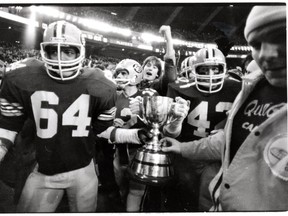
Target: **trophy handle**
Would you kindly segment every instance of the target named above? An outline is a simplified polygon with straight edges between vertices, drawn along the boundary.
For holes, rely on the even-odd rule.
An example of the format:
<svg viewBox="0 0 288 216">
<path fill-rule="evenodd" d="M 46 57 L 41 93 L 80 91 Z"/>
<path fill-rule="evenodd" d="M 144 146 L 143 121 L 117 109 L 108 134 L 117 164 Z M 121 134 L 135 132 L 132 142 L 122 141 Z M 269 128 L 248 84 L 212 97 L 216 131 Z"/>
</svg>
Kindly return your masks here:
<svg viewBox="0 0 288 216">
<path fill-rule="evenodd" d="M 136 96 L 138 97 L 131 99 L 134 100 L 138 100 L 139 102 L 139 114 L 137 113 L 138 114 L 135 113 L 138 118 L 143 122 L 146 124 L 147 124 L 147 122 L 145 118 L 143 118 L 143 109 L 142 105 L 143 101 L 143 97 Z"/>
<path fill-rule="evenodd" d="M 167 125 L 171 124 L 177 120 L 178 119 L 174 117 L 173 111 L 176 104 L 176 102 L 173 102 L 171 105 L 171 107 L 169 113 L 168 119 L 165 125 Z"/>
</svg>

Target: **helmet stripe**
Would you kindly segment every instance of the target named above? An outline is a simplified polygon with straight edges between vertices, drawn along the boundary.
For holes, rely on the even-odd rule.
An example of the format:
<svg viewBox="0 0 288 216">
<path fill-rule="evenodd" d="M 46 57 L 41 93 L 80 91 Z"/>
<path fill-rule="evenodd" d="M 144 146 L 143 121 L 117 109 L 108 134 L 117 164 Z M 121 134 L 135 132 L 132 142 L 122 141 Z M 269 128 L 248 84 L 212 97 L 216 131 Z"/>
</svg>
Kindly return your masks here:
<svg viewBox="0 0 288 216">
<path fill-rule="evenodd" d="M 66 23 L 63 23 L 62 28 L 61 36 L 63 36 L 65 34 L 66 28 Z"/>
<path fill-rule="evenodd" d="M 216 49 L 212 49 L 213 55 L 212 53 L 212 57 L 216 57 L 215 50 Z"/>
<path fill-rule="evenodd" d="M 56 37 L 57 27 L 59 25 L 55 24 L 57 25 L 54 25 L 53 32 L 53 37 Z"/>
<path fill-rule="evenodd" d="M 54 26 L 53 33 L 53 37 L 59 37 L 57 38 L 62 37 L 63 37 L 64 33 L 65 35 L 66 28 L 66 24 L 64 23 L 58 23 Z"/>
<path fill-rule="evenodd" d="M 58 23 L 57 28 L 56 37 L 59 38 L 62 36 L 62 27 L 61 29 L 62 25 L 62 22 L 60 26 Z"/>
</svg>

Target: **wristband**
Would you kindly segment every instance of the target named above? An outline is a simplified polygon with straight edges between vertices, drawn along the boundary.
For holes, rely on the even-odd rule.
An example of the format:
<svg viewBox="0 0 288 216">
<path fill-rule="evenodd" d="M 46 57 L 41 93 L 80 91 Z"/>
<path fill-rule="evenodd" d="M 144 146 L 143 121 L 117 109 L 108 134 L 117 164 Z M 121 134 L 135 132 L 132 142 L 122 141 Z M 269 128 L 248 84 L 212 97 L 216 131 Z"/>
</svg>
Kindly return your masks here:
<svg viewBox="0 0 288 216">
<path fill-rule="evenodd" d="M 110 139 L 111 143 L 115 143 L 116 139 L 116 132 L 117 128 L 115 127 L 112 131 L 110 137 Z"/>
<path fill-rule="evenodd" d="M 0 145 L 0 163 L 4 158 L 5 156 L 8 151 L 8 150 L 4 145 Z"/>
<path fill-rule="evenodd" d="M 118 128 L 116 132 L 115 133 L 115 142 L 118 143 L 126 143 L 141 144 L 141 142 L 138 136 L 138 131 L 141 129 L 126 129 Z"/>
<path fill-rule="evenodd" d="M 10 140 L 2 137 L 1 139 L 0 137 L 0 147 L 6 148 L 8 152 L 8 149 L 11 148 L 9 147 L 13 145 L 13 142 Z"/>
</svg>

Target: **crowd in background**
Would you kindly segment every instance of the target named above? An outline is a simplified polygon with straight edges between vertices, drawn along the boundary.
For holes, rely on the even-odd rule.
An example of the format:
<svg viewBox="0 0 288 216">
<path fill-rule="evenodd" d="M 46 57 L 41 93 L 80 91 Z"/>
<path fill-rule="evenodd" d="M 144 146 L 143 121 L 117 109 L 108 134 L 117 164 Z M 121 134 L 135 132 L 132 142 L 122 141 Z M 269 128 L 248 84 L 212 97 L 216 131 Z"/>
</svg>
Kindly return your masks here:
<svg viewBox="0 0 288 216">
<path fill-rule="evenodd" d="M 158 26 L 150 24 L 135 21 L 131 20 L 118 19 L 118 17 L 112 15 L 106 11 L 97 11 L 89 9 L 89 7 L 85 8 L 85 7 L 81 10 L 78 8 L 74 8 L 69 9 L 69 13 L 76 16 L 86 18 L 94 18 L 100 21 L 106 22 L 112 25 L 125 28 L 129 28 L 135 32 L 151 31 L 157 33 L 159 28 Z M 185 30 L 181 28 L 173 27 L 172 36 L 183 40 L 204 42 L 214 42 L 215 38 L 217 38 L 224 35 L 224 33 L 216 28 L 213 24 L 209 24 L 208 29 L 210 30 L 199 32 L 193 30 L 198 28 L 197 26 L 201 25 L 201 23 L 194 21 L 193 25 L 195 26 L 192 31 Z M 246 41 L 242 39 L 237 37 L 232 39 L 235 44 L 246 44 Z"/>
<path fill-rule="evenodd" d="M 37 59 L 41 59 L 40 50 L 33 49 L 29 49 L 24 46 L 20 44 L 7 42 L 5 41 L 0 41 L 0 59 L 3 63 L 5 67 L 8 67 L 8 65 L 26 58 L 33 57 Z M 121 59 L 113 57 L 94 54 L 90 54 L 92 55 L 87 56 L 83 62 L 83 67 L 86 67 L 99 68 L 102 70 L 108 70 L 112 72 L 113 72 L 116 66 L 120 61 Z M 248 55 L 247 58 L 242 60 L 242 64 L 235 68 L 233 67 L 231 68 L 228 64 L 227 67 L 230 70 L 234 70 L 238 68 L 238 71 L 242 71 L 245 72 L 245 67 L 248 65 L 244 63 L 247 61 L 247 59 L 249 63 L 251 60 L 251 55 Z M 143 59 L 139 59 L 135 58 L 138 62 L 143 62 Z M 176 66 L 180 69 L 180 63 Z"/>
<path fill-rule="evenodd" d="M 30 57 L 34 57 L 39 58 L 40 56 L 39 50 L 32 49 L 28 49 L 19 44 L 6 42 L 7 41 L 0 41 L 0 59 L 6 63 L 6 64 L 10 64 L 17 61 Z"/>
</svg>

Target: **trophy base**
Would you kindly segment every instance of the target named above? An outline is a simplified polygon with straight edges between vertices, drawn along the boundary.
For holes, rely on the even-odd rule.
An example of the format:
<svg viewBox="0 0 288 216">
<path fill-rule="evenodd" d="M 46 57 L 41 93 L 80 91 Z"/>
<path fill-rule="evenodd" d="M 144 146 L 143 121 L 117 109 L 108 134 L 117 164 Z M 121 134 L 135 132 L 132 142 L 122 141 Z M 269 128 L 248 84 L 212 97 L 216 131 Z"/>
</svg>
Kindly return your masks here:
<svg viewBox="0 0 288 216">
<path fill-rule="evenodd" d="M 133 179 L 139 182 L 150 185 L 165 185 L 171 183 L 173 179 L 174 173 L 170 158 L 168 154 L 161 151 L 157 151 L 151 150 L 144 148 L 139 148 L 137 152 L 130 165 L 128 172 Z"/>
</svg>

